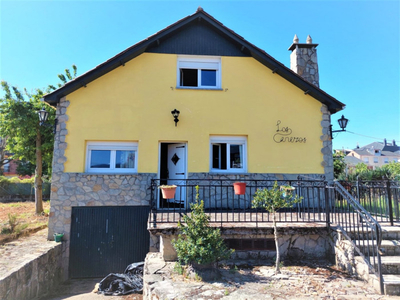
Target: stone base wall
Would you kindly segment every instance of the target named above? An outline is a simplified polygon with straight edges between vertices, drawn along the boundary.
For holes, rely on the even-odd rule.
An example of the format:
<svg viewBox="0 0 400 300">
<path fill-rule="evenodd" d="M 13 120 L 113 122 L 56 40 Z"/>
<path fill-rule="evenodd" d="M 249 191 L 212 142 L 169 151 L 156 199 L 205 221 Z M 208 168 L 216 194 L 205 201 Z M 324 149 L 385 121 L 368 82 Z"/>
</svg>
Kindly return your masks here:
<svg viewBox="0 0 400 300">
<path fill-rule="evenodd" d="M 156 174 L 148 173 L 143 173 L 132 175 L 111 175 L 78 173 L 62 173 L 61 175 L 57 174 L 53 174 L 52 182 L 51 205 L 49 220 L 49 239 L 52 239 L 54 233 L 64 233 L 64 239 L 68 241 L 70 236 L 71 213 L 72 207 L 83 206 L 137 206 L 150 205 L 151 189 L 151 179 L 156 177 Z"/>
<path fill-rule="evenodd" d="M 156 174 L 148 173 L 144 173 L 132 175 L 114 175 L 75 173 L 53 173 L 51 199 L 51 205 L 49 217 L 48 234 L 48 239 L 53 240 L 54 233 L 64 233 L 63 242 L 65 246 L 65 250 L 63 254 L 63 260 L 65 273 L 64 276 L 68 277 L 69 248 L 71 224 L 71 217 L 72 207 L 93 206 L 137 206 L 150 205 L 151 189 L 151 179 L 156 177 Z M 150 245 L 152 250 L 155 247 Z"/>
<path fill-rule="evenodd" d="M 282 259 L 312 259 L 317 258 L 332 259 L 333 255 L 332 243 L 330 241 L 331 238 L 327 228 L 318 228 L 314 227 L 300 228 L 291 227 L 293 228 L 278 228 L 279 237 L 280 253 Z M 273 228 L 221 228 L 221 234 L 224 239 L 274 239 Z M 173 261 L 177 260 L 176 252 L 172 245 L 172 240 L 177 238 L 178 233 L 176 229 L 162 229 L 164 230 L 151 229 L 150 231 L 153 235 L 160 236 L 160 251 L 165 261 Z M 275 256 L 275 251 L 237 251 L 232 255 L 232 259 L 267 259 Z"/>
<path fill-rule="evenodd" d="M 35 299 L 43 296 L 53 290 L 55 286 L 67 279 L 65 273 L 62 256 L 64 243 L 59 243 L 40 256 L 34 258 L 26 263 L 24 266 L 5 277 L 0 276 L 0 298 L 3 300 L 16 300 Z"/>
</svg>

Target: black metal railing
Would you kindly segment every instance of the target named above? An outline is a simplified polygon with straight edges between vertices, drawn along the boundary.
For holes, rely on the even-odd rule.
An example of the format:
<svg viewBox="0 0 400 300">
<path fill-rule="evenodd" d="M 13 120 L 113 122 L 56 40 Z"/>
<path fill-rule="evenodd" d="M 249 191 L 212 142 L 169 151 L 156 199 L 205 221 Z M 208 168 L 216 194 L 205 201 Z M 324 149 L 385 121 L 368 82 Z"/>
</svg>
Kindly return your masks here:
<svg viewBox="0 0 400 300">
<path fill-rule="evenodd" d="M 304 179 L 301 175 L 297 180 L 278 180 L 278 185 L 289 185 L 295 188 L 295 193 L 303 199 L 291 209 L 278 210 L 277 215 L 277 222 L 307 222 L 322 223 L 325 227 L 335 226 L 340 230 L 356 251 L 364 260 L 373 273 L 378 276 L 381 286 L 381 293 L 383 293 L 383 282 L 381 268 L 381 259 L 379 251 L 382 239 L 382 230 L 380 225 L 372 215 L 369 210 L 363 207 L 363 202 L 355 199 L 353 185 L 342 186 L 338 181 L 330 186 L 323 180 Z M 261 209 L 252 208 L 251 201 L 257 189 L 270 188 L 274 185 L 275 180 L 254 180 L 244 179 L 239 181 L 246 183 L 246 192 L 242 195 L 235 195 L 233 184 L 239 180 L 228 179 L 188 179 L 182 180 L 152 179 L 151 184 L 151 204 L 150 225 L 156 228 L 157 224 L 176 223 L 182 220 L 182 216 L 190 211 L 190 204 L 196 200 L 196 186 L 198 186 L 199 199 L 204 201 L 205 211 L 209 216 L 211 223 L 238 223 L 253 223 L 272 222 L 272 215 Z M 158 186 L 169 183 L 178 185 L 174 199 L 164 199 Z M 389 200 L 395 194 L 398 198 L 398 192 L 390 184 L 385 186 Z M 358 185 L 358 199 L 361 199 L 362 190 Z"/>
<path fill-rule="evenodd" d="M 240 181 L 246 183 L 246 190 L 244 195 L 236 195 L 234 191 L 233 183 L 239 181 L 232 179 L 191 179 L 179 180 L 153 179 L 151 183 L 151 213 L 150 220 L 155 228 L 157 224 L 164 223 L 176 223 L 182 220 L 182 216 L 190 211 L 190 203 L 194 202 L 196 198 L 196 186 L 199 186 L 199 199 L 204 201 L 205 212 L 209 215 L 211 223 L 245 223 L 252 222 L 257 224 L 263 222 L 272 222 L 272 215 L 261 209 L 252 208 L 251 201 L 257 189 L 270 188 L 274 185 L 275 180 L 253 180 L 245 179 Z M 326 215 L 326 203 L 325 190 L 326 182 L 322 180 L 305 180 L 299 177 L 297 180 L 277 180 L 279 186 L 288 185 L 293 186 L 297 195 L 302 197 L 302 201 L 292 208 L 279 210 L 277 213 L 277 222 L 327 222 Z M 164 199 L 158 186 L 168 183 L 177 185 L 176 196 L 172 199 Z"/>
<path fill-rule="evenodd" d="M 330 201 L 330 224 L 337 226 L 347 240 L 351 242 L 355 250 L 364 260 L 372 272 L 379 278 L 381 292 L 383 295 L 383 280 L 381 268 L 381 258 L 379 250 L 382 242 L 382 230 L 380 225 L 364 207 L 351 195 L 349 191 L 338 182 L 334 182 L 333 187 L 327 187 Z"/>
<path fill-rule="evenodd" d="M 358 180 L 354 182 L 342 182 L 342 184 L 357 201 L 377 220 L 381 222 L 390 222 L 393 227 L 395 221 L 400 221 L 400 207 L 399 203 L 400 199 L 400 182 L 386 179 L 384 180 L 367 181 L 365 180 Z"/>
</svg>

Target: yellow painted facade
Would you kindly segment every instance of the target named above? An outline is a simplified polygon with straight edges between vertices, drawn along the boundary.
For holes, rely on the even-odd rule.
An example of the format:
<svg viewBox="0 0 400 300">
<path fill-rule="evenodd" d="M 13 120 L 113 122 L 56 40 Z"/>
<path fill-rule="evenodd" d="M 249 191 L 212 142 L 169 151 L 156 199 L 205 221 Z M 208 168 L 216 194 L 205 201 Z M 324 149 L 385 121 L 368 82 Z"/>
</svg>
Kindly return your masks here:
<svg viewBox="0 0 400 300">
<path fill-rule="evenodd" d="M 67 109 L 67 141 L 65 172 L 85 172 L 86 141 L 138 141 L 138 173 L 157 173 L 159 162 L 159 142 L 188 142 L 187 172 L 209 172 L 209 164 L 210 154 L 209 141 L 211 135 L 228 135 L 247 136 L 247 173 L 320 174 L 324 173 L 322 152 L 321 103 L 278 75 L 251 57 L 221 57 L 221 90 L 176 89 L 177 82 L 177 55 L 167 54 L 144 53 L 120 67 L 97 79 L 67 96 L 70 105 Z M 274 141 L 278 119 L 281 123 L 278 128 L 291 130 L 292 143 L 288 137 L 281 144 Z M 179 122 L 176 128 L 170 111 L 176 108 L 180 111 Z M 275 140 L 279 142 L 284 135 L 276 135 Z"/>
</svg>

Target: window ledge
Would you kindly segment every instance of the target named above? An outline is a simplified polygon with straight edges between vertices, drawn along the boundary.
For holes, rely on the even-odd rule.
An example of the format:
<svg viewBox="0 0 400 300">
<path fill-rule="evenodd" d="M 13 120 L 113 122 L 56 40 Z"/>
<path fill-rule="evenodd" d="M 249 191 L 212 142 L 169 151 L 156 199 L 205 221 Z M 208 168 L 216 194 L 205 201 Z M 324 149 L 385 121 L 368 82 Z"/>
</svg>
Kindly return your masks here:
<svg viewBox="0 0 400 300">
<path fill-rule="evenodd" d="M 221 88 L 207 88 L 199 87 L 201 88 L 197 87 L 176 87 L 176 89 L 185 90 L 202 90 L 219 91 L 223 91 L 223 89 Z"/>
<path fill-rule="evenodd" d="M 81 173 L 84 175 L 136 175 L 139 173 L 137 172 L 86 172 L 88 171 Z"/>
<path fill-rule="evenodd" d="M 247 172 L 243 171 L 227 171 L 215 170 L 211 170 L 208 172 L 213 174 L 220 175 L 218 174 L 223 175 L 229 174 L 232 175 L 239 174 L 243 175 L 244 174 L 248 174 Z"/>
</svg>

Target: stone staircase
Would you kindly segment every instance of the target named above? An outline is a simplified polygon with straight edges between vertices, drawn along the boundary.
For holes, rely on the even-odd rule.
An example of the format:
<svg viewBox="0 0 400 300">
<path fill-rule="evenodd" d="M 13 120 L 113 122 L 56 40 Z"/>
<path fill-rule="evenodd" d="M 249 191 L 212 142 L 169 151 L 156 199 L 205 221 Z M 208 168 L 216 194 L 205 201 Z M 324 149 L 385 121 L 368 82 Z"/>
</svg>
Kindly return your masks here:
<svg viewBox="0 0 400 300">
<path fill-rule="evenodd" d="M 383 276 L 384 286 L 384 291 L 386 295 L 400 295 L 400 226 L 398 223 L 397 226 L 390 226 L 382 225 L 382 241 L 380 249 L 381 259 L 381 268 Z M 370 277 L 368 281 L 372 283 L 379 292 L 379 287 L 378 280 L 374 274 L 369 274 Z M 360 249 L 365 255 L 368 251 L 367 246 Z M 359 256 L 355 256 L 355 260 L 361 263 L 363 259 Z M 369 251 L 372 252 L 372 247 L 370 247 Z M 359 244 L 363 244 L 362 242 Z"/>
</svg>

